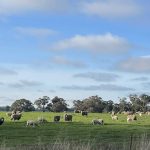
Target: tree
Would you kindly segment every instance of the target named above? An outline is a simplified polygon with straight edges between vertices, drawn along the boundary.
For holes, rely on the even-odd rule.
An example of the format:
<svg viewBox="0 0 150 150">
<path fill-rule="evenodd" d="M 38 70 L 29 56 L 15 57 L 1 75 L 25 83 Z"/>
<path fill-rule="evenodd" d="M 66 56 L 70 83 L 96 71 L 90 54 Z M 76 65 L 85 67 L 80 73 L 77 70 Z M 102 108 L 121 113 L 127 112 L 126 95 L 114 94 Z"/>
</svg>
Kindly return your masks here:
<svg viewBox="0 0 150 150">
<path fill-rule="evenodd" d="M 145 94 L 143 94 L 139 96 L 141 100 L 142 106 L 142 111 L 145 112 L 146 112 L 148 108 L 147 107 L 147 106 L 150 102 L 150 96 Z"/>
<path fill-rule="evenodd" d="M 105 107 L 105 103 L 102 99 L 102 98 L 96 95 L 97 96 L 92 96 L 87 98 L 82 101 L 83 102 L 82 106 L 82 110 L 85 110 L 91 112 L 103 112 L 103 111 Z"/>
<path fill-rule="evenodd" d="M 150 96 L 145 94 L 142 94 L 139 96 L 135 94 L 131 95 L 129 95 L 130 100 L 132 104 L 132 109 L 135 111 L 143 111 L 143 112 L 147 111 L 148 107 L 148 105 L 150 102 Z"/>
<path fill-rule="evenodd" d="M 7 105 L 6 108 L 5 106 L 6 111 L 10 111 L 11 107 Z"/>
<path fill-rule="evenodd" d="M 104 110 L 107 112 L 111 112 L 113 109 L 113 104 L 114 104 L 112 100 L 109 100 L 105 102 L 105 106 Z"/>
<path fill-rule="evenodd" d="M 68 109 L 67 106 L 66 101 L 62 98 L 60 98 L 56 96 L 56 98 L 55 96 L 52 100 L 52 104 L 53 105 L 49 104 L 51 106 L 51 110 L 54 112 L 59 112 L 66 111 Z"/>
<path fill-rule="evenodd" d="M 34 111 L 35 109 L 31 101 L 24 99 L 18 99 L 20 100 L 16 100 L 11 106 L 11 110 L 20 111 L 26 111 L 24 112 L 30 111 Z"/>
<path fill-rule="evenodd" d="M 116 113 L 120 111 L 119 104 L 115 103 L 113 106 L 113 111 Z"/>
<path fill-rule="evenodd" d="M 83 101 L 79 100 L 75 100 L 74 99 L 73 104 L 75 110 L 81 110 L 79 111 L 83 110 Z"/>
<path fill-rule="evenodd" d="M 132 104 L 132 111 L 136 112 L 137 111 L 142 111 L 142 107 L 140 97 L 139 99 L 138 95 L 134 94 L 130 94 L 132 95 L 129 95 L 129 98 Z"/>
<path fill-rule="evenodd" d="M 44 112 L 45 112 L 45 105 L 49 102 L 50 98 L 48 96 L 44 96 L 41 98 L 37 99 L 34 103 L 38 108 Z"/>
<path fill-rule="evenodd" d="M 49 110 L 47 111 L 52 111 L 52 103 L 48 103 L 45 109 Z"/>
</svg>

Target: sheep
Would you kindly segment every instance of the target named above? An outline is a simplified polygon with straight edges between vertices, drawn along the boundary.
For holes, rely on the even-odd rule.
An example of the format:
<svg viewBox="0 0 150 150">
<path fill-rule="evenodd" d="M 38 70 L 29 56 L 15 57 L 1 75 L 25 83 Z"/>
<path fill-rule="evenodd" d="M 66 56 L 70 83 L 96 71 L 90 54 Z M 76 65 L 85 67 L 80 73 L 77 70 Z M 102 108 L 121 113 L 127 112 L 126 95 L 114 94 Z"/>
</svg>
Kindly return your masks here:
<svg viewBox="0 0 150 150">
<path fill-rule="evenodd" d="M 140 118 L 142 115 L 143 114 L 145 113 L 141 112 L 139 114 Z"/>
<path fill-rule="evenodd" d="M 0 124 L 1 126 L 4 122 L 4 118 L 2 116 L 0 119 Z"/>
<path fill-rule="evenodd" d="M 20 119 L 22 116 L 22 114 L 20 113 L 16 114 L 12 114 L 11 116 L 11 120 L 15 120 L 13 121 L 17 120 L 21 120 Z"/>
<path fill-rule="evenodd" d="M 135 115 L 128 115 L 127 118 L 127 122 L 131 122 L 138 119 L 137 118 Z"/>
<path fill-rule="evenodd" d="M 111 114 L 111 115 L 115 115 L 116 114 L 113 110 Z"/>
<path fill-rule="evenodd" d="M 127 122 L 132 122 L 134 120 L 131 118 L 127 118 Z"/>
<path fill-rule="evenodd" d="M 111 115 L 112 120 L 118 120 L 118 116 L 114 115 Z"/>
<path fill-rule="evenodd" d="M 26 124 L 26 128 L 28 126 L 32 126 L 33 127 L 38 126 L 38 122 L 34 120 L 28 120 Z"/>
<path fill-rule="evenodd" d="M 147 111 L 146 114 L 149 115 L 150 115 L 150 111 Z"/>
<path fill-rule="evenodd" d="M 40 123 L 47 123 L 48 122 L 45 118 L 41 117 L 38 117 L 37 122 Z"/>
<path fill-rule="evenodd" d="M 93 125 L 104 125 L 104 123 L 103 119 L 93 119 L 92 122 Z"/>
</svg>

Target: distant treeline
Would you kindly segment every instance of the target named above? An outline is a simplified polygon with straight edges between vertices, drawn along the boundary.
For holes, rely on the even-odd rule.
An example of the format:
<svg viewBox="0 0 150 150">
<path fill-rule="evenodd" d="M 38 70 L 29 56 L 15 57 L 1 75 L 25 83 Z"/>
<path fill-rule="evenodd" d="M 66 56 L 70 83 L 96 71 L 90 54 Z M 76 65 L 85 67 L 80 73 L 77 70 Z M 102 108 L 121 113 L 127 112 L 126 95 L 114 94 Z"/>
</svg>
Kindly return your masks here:
<svg viewBox="0 0 150 150">
<path fill-rule="evenodd" d="M 0 107 L 0 111 L 9 111 L 16 110 L 28 112 L 29 111 L 48 111 L 55 112 L 72 111 L 76 110 L 80 111 L 97 112 L 101 113 L 104 112 L 108 112 L 115 111 L 113 112 L 132 111 L 134 112 L 141 111 L 143 112 L 150 111 L 150 96 L 146 94 L 138 95 L 133 94 L 129 96 L 129 100 L 125 97 L 119 99 L 119 103 L 115 103 L 111 100 L 106 101 L 104 100 L 100 97 L 96 95 L 97 96 L 92 96 L 84 99 L 82 100 L 74 100 L 73 102 L 73 106 L 72 108 L 68 108 L 68 105 L 64 99 L 62 98 L 57 97 L 57 96 L 52 99 L 51 99 L 47 96 L 42 96 L 44 97 L 37 99 L 33 104 L 30 100 L 24 99 L 15 100 L 12 104 L 13 105 L 9 106 Z"/>
</svg>

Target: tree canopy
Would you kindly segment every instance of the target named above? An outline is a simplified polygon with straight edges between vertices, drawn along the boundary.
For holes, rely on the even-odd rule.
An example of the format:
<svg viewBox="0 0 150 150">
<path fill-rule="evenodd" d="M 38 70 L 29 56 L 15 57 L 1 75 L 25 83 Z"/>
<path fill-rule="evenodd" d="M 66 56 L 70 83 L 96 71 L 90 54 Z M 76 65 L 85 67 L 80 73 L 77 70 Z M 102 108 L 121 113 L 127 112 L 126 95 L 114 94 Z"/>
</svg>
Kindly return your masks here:
<svg viewBox="0 0 150 150">
<path fill-rule="evenodd" d="M 16 100 L 11 106 L 11 110 L 22 111 L 26 111 L 24 112 L 30 111 L 34 111 L 35 109 L 31 101 L 30 100 L 22 99 L 18 99 L 20 100 Z"/>
<path fill-rule="evenodd" d="M 37 99 L 34 103 L 38 108 L 39 109 L 43 111 L 44 112 L 45 111 L 45 107 L 47 103 L 49 103 L 50 98 L 48 96 L 44 96 L 41 98 Z"/>
</svg>

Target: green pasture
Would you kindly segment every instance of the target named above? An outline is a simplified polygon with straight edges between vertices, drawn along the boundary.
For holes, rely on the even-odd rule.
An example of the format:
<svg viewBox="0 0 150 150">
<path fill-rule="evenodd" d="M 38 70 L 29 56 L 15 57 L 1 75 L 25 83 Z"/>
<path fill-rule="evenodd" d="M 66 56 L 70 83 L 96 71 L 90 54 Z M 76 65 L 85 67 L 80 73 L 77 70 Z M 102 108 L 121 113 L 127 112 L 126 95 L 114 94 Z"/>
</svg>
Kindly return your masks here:
<svg viewBox="0 0 150 150">
<path fill-rule="evenodd" d="M 38 112 L 23 112 L 22 118 L 18 121 L 11 121 L 7 115 L 6 117 L 6 112 L 0 112 L 0 117 L 5 117 L 5 123 L 0 126 L 0 144 L 3 145 L 13 146 L 14 145 L 25 145 L 44 144 L 48 144 L 56 142 L 67 141 L 71 141 L 79 143 L 86 142 L 100 143 L 101 142 L 105 143 L 110 142 L 118 142 L 118 143 L 130 141 L 131 136 L 138 140 L 139 137 L 145 134 L 149 137 L 150 135 L 150 116 L 144 115 L 141 117 L 137 115 L 138 120 L 131 123 L 127 123 L 126 119 L 126 115 L 120 114 L 118 116 L 119 120 L 115 121 L 111 119 L 110 114 L 93 113 L 89 113 L 88 117 L 84 116 L 81 116 L 81 114 L 67 113 L 73 115 L 73 122 L 65 122 L 63 118 L 64 113 Z M 31 119 L 35 120 L 39 117 L 43 117 L 48 120 L 48 123 L 42 124 L 39 126 L 34 128 L 32 127 L 26 127 L 26 121 Z M 91 125 L 92 119 L 97 119 L 100 118 L 104 120 L 104 126 L 95 125 L 95 126 Z M 62 115 L 60 123 L 54 123 L 52 118 L 56 115 Z"/>
</svg>

